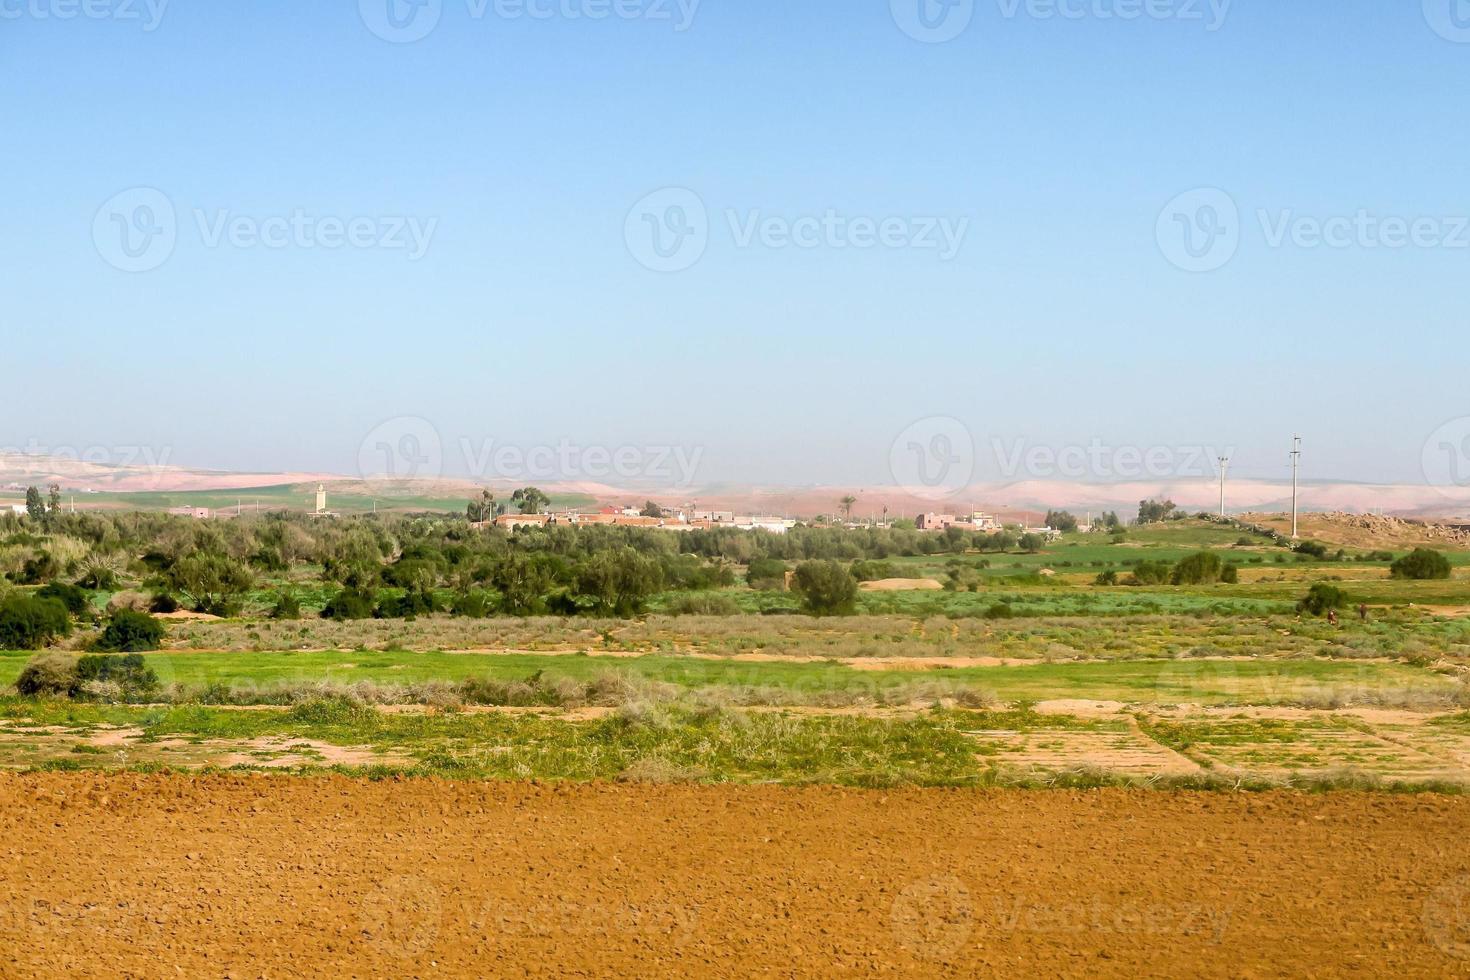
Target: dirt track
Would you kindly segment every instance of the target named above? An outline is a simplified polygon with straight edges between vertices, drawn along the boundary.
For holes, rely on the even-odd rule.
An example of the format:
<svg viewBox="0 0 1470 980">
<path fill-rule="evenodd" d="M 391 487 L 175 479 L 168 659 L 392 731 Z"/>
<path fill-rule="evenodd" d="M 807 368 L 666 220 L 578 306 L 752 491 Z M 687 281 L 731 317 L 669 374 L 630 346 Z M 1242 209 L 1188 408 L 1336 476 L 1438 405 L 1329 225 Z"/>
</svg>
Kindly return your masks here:
<svg viewBox="0 0 1470 980">
<path fill-rule="evenodd" d="M 1429 796 L 920 791 L 382 782 L 330 778 L 49 775 L 0 775 L 0 975 L 181 976 L 612 974 L 663 975 L 853 973 L 1027 975 L 1467 975 L 1470 963 L 1470 799 Z"/>
</svg>

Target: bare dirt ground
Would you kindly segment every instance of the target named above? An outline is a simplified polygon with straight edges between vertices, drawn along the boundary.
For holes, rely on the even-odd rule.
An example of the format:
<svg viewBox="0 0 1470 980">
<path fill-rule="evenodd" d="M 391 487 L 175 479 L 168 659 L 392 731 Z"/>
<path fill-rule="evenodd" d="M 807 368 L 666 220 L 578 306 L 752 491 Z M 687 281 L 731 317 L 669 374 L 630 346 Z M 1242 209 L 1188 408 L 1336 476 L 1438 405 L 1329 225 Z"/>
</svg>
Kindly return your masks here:
<svg viewBox="0 0 1470 980">
<path fill-rule="evenodd" d="M 859 588 L 863 591 L 880 592 L 903 591 L 943 591 L 943 583 L 933 579 L 923 578 L 921 579 L 890 579 L 874 580 L 860 583 Z"/>
<path fill-rule="evenodd" d="M 1445 977 L 1470 969 L 1470 800 L 1440 796 L 928 791 L 455 783 L 324 778 L 46 774 L 0 776 L 0 972 L 6 976 L 285 976 L 698 975 L 1266 976 L 1271 975 Z"/>
</svg>

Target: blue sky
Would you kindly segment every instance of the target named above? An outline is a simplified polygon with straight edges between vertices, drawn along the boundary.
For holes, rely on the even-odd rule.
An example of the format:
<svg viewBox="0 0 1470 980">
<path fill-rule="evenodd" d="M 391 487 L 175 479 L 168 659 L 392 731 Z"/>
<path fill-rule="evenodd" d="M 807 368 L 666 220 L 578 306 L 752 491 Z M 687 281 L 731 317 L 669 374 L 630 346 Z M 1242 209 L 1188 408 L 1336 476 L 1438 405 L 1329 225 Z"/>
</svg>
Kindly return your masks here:
<svg viewBox="0 0 1470 980">
<path fill-rule="evenodd" d="M 1067 0 L 1065 17 L 1046 1 L 979 0 L 955 38 L 933 44 L 904 33 L 916 0 L 618 0 L 538 0 L 543 17 L 477 0 L 442 0 L 432 31 L 408 44 L 374 34 L 388 2 L 169 2 L 155 21 L 145 0 L 89 0 L 91 15 L 66 17 L 82 0 L 0 0 L 0 183 L 0 313 L 7 397 L 0 446 L 154 448 L 179 464 L 236 469 L 358 469 L 370 432 L 428 420 L 449 474 L 466 473 L 464 446 L 682 447 L 700 452 L 700 481 L 890 483 L 893 440 L 928 418 L 956 419 L 973 437 L 976 479 L 1004 478 L 993 446 L 1230 447 L 1238 475 L 1282 477 L 1292 430 L 1306 436 L 1312 477 L 1421 482 L 1424 442 L 1447 421 L 1468 416 L 1465 285 L 1470 268 L 1470 167 L 1462 100 L 1470 70 L 1470 9 L 1357 0 L 1234 3 L 1212 12 L 1208 0 L 1152 0 L 1154 16 L 1121 19 L 1144 0 Z M 637 230 L 668 224 L 666 187 L 694 193 L 708 242 L 688 267 L 654 272 Z M 1219 188 L 1239 214 L 1207 271 L 1185 271 L 1167 228 L 1204 235 L 1221 215 L 1160 216 L 1181 194 Z M 136 188 L 151 188 L 173 208 L 173 245 L 155 267 L 129 273 L 114 236 L 139 215 Z M 1362 214 L 1340 248 L 1316 243 L 1311 223 Z M 1391 220 L 1424 220 L 1420 244 L 1384 246 Z M 356 220 L 361 243 L 324 248 L 319 239 Z M 861 226 L 888 221 L 891 243 L 858 247 Z M 964 229 L 953 254 L 929 246 L 936 228 Z M 812 248 L 784 243 L 809 231 Z"/>
</svg>

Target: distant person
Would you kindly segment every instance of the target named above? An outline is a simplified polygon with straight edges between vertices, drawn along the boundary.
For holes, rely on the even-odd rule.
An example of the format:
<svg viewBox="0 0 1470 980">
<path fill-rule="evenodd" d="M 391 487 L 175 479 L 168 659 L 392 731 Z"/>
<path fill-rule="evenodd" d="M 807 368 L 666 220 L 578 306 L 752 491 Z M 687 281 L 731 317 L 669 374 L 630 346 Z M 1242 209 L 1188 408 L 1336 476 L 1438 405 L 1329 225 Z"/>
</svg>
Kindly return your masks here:
<svg viewBox="0 0 1470 980">
<path fill-rule="evenodd" d="M 1358 611 L 1361 621 L 1365 622 L 1368 620 L 1369 612 L 1368 604 L 1364 603 L 1358 607 Z"/>
<path fill-rule="evenodd" d="M 1336 610 L 1335 609 L 1329 610 L 1328 617 L 1329 624 L 1335 626 L 1339 625 L 1339 618 Z"/>
</svg>

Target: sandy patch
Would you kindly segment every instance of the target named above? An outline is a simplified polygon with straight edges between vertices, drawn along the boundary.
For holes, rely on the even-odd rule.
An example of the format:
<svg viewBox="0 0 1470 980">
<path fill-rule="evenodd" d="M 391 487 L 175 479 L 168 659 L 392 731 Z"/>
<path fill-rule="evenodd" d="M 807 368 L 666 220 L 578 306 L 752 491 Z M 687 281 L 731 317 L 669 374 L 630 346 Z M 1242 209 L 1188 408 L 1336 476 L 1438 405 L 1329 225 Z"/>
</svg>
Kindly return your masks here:
<svg viewBox="0 0 1470 980">
<path fill-rule="evenodd" d="M 864 582 L 859 585 L 860 590 L 870 592 L 911 591 L 943 591 L 943 584 L 935 579 L 887 579 Z"/>
</svg>

